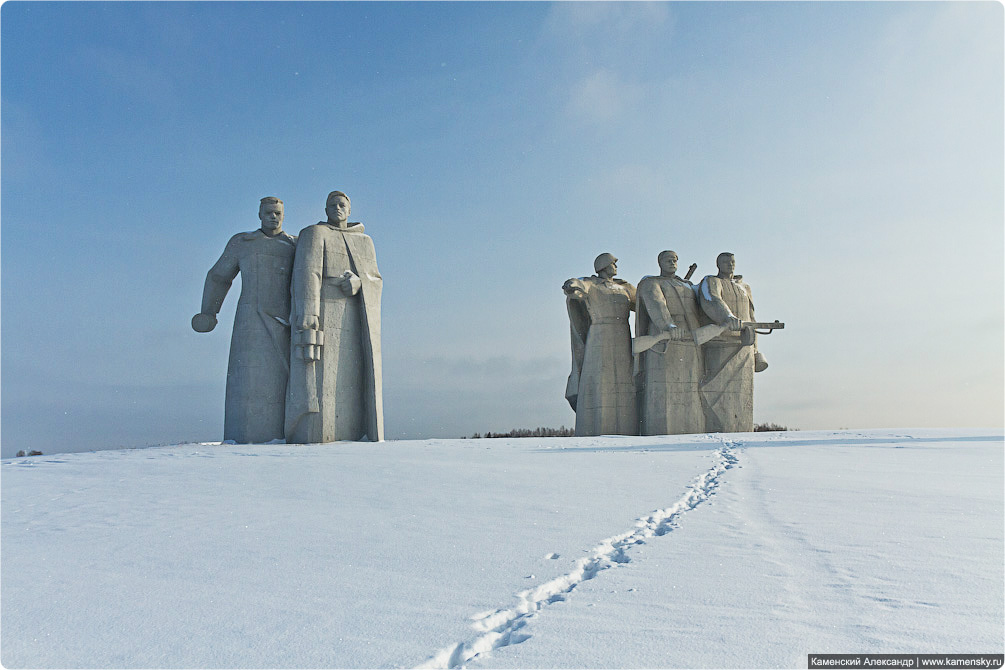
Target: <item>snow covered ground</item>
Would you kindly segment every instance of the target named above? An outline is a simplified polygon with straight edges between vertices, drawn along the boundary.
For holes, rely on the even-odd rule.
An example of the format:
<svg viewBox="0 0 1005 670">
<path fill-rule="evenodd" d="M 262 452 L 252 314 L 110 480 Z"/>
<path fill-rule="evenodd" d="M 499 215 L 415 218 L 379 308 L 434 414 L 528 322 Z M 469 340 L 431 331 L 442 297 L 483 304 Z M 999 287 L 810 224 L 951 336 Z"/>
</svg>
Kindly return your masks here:
<svg viewBox="0 0 1005 670">
<path fill-rule="evenodd" d="M 1005 492 L 1002 430 L 910 429 L 652 437 L 445 440 L 260 446 L 204 444 L 7 459 L 0 465 L 0 659 L 7 668 L 28 667 L 806 667 L 807 653 L 1002 653 L 1005 633 Z"/>
</svg>

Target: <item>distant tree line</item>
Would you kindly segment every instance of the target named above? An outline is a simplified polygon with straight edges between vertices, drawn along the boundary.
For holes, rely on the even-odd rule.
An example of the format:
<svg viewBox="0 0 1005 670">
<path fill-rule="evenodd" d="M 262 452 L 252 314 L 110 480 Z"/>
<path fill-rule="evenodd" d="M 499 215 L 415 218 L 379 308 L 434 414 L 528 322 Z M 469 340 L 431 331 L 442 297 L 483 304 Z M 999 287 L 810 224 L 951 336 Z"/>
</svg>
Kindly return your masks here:
<svg viewBox="0 0 1005 670">
<path fill-rule="evenodd" d="M 575 435 L 575 429 L 563 426 L 557 429 L 540 427 L 533 429 L 514 429 L 506 433 L 498 433 L 488 432 L 483 435 L 476 433 L 471 436 L 471 439 L 490 438 L 508 438 L 539 437 L 570 437 Z"/>
<path fill-rule="evenodd" d="M 41 451 L 32 450 L 26 453 L 24 450 L 19 450 L 15 456 L 16 457 L 20 457 L 33 456 L 44 455 Z"/>
<path fill-rule="evenodd" d="M 557 429 L 540 427 L 533 429 L 514 429 L 505 433 L 498 433 L 488 432 L 483 435 L 475 432 L 470 439 L 495 438 L 553 437 L 570 437 L 575 436 L 575 429 L 563 426 Z M 754 432 L 785 431 L 796 431 L 796 428 L 790 428 L 774 423 L 761 423 L 754 426 Z M 466 436 L 460 439 L 468 439 Z"/>
<path fill-rule="evenodd" d="M 799 429 L 793 428 L 789 428 L 778 424 L 770 423 L 762 423 L 760 424 L 754 424 L 754 432 L 784 431 L 796 431 Z"/>
</svg>

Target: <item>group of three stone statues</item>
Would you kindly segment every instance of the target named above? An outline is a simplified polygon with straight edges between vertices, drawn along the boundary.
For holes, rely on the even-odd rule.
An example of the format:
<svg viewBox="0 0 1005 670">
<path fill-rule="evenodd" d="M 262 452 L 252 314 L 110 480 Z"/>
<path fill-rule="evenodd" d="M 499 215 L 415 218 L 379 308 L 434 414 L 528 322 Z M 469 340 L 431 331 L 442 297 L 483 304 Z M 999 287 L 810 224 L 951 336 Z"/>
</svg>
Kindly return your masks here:
<svg viewBox="0 0 1005 670">
<path fill-rule="evenodd" d="M 293 236 L 283 231 L 283 201 L 272 196 L 260 200 L 260 230 L 234 235 L 206 278 L 201 310 L 191 321 L 197 332 L 213 331 L 224 299 L 238 273 L 243 279 L 231 343 L 226 392 L 224 439 L 238 443 L 261 443 L 284 439 L 288 443 L 319 443 L 345 440 L 383 441 L 380 306 L 382 285 L 372 241 L 361 224 L 349 222 L 350 198 L 341 191 L 332 191 L 326 199 L 326 219 Z M 677 255 L 670 251 L 660 254 L 661 276 L 644 278 L 636 288 L 616 278 L 616 259 L 608 253 L 597 257 L 595 276 L 565 282 L 572 332 L 573 368 L 565 394 L 576 413 L 576 435 L 685 433 L 752 430 L 752 372 L 767 366 L 754 350 L 754 327 L 782 324 L 755 324 L 749 288 L 732 275 L 732 255 L 720 255 L 718 275 L 704 278 L 698 288 L 676 276 Z M 636 337 L 633 345 L 628 319 L 630 310 L 637 310 Z"/>
<path fill-rule="evenodd" d="M 576 435 L 652 435 L 712 432 L 744 432 L 753 430 L 753 374 L 768 368 L 765 359 L 756 349 L 756 334 L 783 328 L 784 323 L 756 323 L 750 288 L 735 271 L 735 257 L 726 251 L 717 257 L 718 274 L 706 276 L 697 286 L 689 281 L 696 265 L 682 278 L 677 275 L 678 255 L 669 249 L 658 254 L 659 276 L 645 276 L 637 286 L 617 278 L 617 259 L 608 252 L 597 257 L 594 264 L 596 275 L 566 281 L 562 289 L 566 292 L 571 331 L 573 363 L 565 395 L 576 414 Z M 633 341 L 629 321 L 630 311 L 636 311 L 635 336 Z"/>
</svg>

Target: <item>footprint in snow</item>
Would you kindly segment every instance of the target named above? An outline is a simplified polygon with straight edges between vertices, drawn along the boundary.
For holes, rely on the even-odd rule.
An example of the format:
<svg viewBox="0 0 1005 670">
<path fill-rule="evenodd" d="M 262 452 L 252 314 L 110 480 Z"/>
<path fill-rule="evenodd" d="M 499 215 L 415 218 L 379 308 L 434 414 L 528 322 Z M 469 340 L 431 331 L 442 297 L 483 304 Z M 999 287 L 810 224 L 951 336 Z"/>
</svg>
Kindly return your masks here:
<svg viewBox="0 0 1005 670">
<path fill-rule="evenodd" d="M 560 554 L 556 553 L 550 553 L 544 556 L 545 559 L 550 559 L 552 560 L 560 558 Z"/>
</svg>

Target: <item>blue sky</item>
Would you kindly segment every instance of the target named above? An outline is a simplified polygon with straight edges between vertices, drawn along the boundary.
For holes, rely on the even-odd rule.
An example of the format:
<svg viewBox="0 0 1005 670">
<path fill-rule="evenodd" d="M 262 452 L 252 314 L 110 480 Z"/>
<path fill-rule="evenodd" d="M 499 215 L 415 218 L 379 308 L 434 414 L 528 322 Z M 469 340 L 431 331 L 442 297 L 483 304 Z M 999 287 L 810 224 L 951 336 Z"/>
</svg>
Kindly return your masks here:
<svg viewBox="0 0 1005 670">
<path fill-rule="evenodd" d="M 221 439 L 229 331 L 240 284 L 235 283 L 213 334 L 191 331 L 206 273 L 234 232 L 255 229 L 258 199 L 273 194 L 285 200 L 285 229 L 294 233 L 322 218 L 326 193 L 343 189 L 374 240 L 384 281 L 383 333 L 386 430 L 389 438 L 451 437 L 522 427 L 573 425 L 574 417 L 563 397 L 570 356 L 562 281 L 591 273 L 593 257 L 605 250 L 619 256 L 621 277 L 633 282 L 657 271 L 656 254 L 670 247 L 707 275 L 718 252 L 729 249 L 754 292 L 760 319 L 786 321 L 787 329 L 761 343 L 772 367 L 757 377 L 754 419 L 804 428 L 1003 425 L 1005 303 L 1003 262 L 1003 6 L 995 2 L 563 3 L 56 3 L 6 2 L 0 9 L 2 331 L 2 449 L 73 450 Z"/>
</svg>

